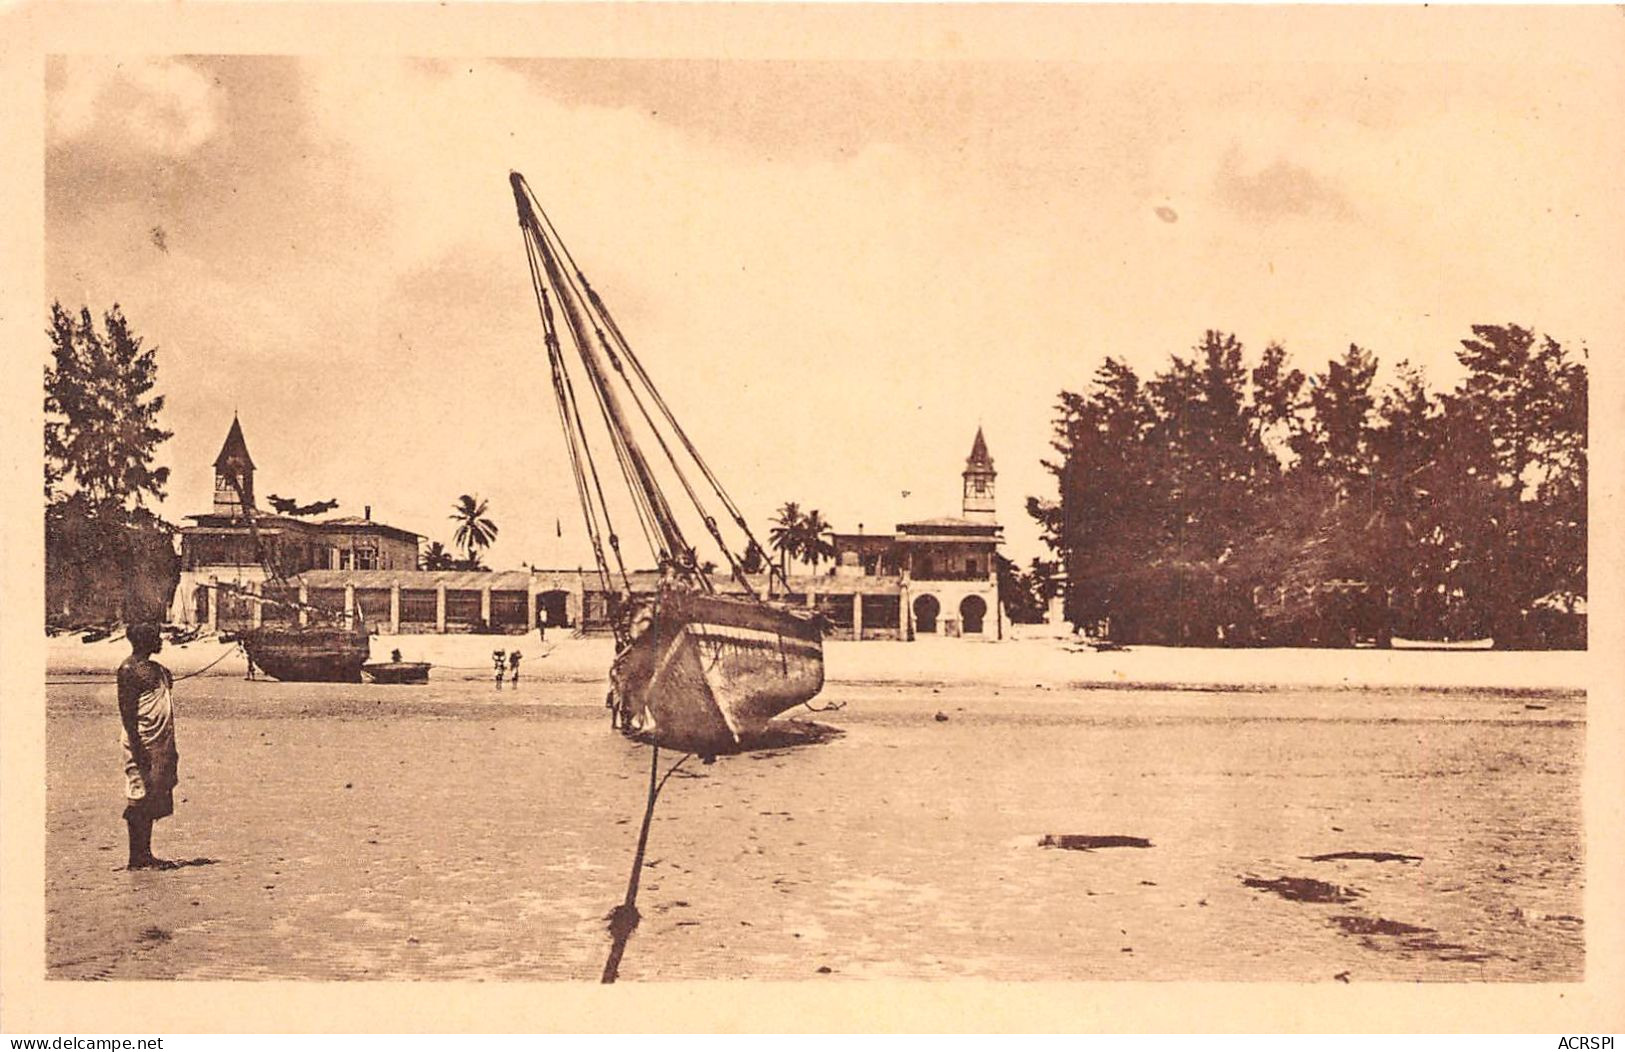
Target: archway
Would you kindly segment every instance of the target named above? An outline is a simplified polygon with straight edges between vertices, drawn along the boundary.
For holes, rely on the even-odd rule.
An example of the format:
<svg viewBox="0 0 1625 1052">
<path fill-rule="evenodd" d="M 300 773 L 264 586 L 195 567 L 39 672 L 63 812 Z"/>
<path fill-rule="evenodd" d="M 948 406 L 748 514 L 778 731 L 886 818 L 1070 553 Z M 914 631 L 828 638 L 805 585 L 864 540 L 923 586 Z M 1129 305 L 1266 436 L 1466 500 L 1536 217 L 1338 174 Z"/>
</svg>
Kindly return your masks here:
<svg viewBox="0 0 1625 1052">
<path fill-rule="evenodd" d="M 538 594 L 536 598 L 536 617 L 538 625 L 552 628 L 569 627 L 568 603 L 569 593 L 564 590 L 549 590 Z"/>
<path fill-rule="evenodd" d="M 976 595 L 971 595 L 964 598 L 959 606 L 962 623 L 962 631 L 966 634 L 982 634 L 984 620 L 987 610 L 987 605 L 984 599 Z"/>
<path fill-rule="evenodd" d="M 937 620 L 940 610 L 940 603 L 934 595 L 926 594 L 916 598 L 913 603 L 913 608 L 916 632 L 935 633 L 937 629 Z"/>
</svg>

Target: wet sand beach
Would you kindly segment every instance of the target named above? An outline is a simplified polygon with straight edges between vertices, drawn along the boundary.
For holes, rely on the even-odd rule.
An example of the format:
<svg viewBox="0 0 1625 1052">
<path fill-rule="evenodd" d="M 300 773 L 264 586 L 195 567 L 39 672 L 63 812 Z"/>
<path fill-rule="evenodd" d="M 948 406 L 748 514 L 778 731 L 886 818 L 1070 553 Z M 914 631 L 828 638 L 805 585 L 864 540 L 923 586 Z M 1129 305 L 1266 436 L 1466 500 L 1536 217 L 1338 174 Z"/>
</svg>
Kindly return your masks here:
<svg viewBox="0 0 1625 1052">
<path fill-rule="evenodd" d="M 691 763 L 669 783 L 654 818 L 639 903 L 643 918 L 621 965 L 622 980 L 923 978 L 1531 981 L 1580 980 L 1585 969 L 1579 780 L 1586 707 L 1581 695 L 1405 691 L 1184 692 L 833 683 L 820 700 L 846 706 L 811 718 L 845 732 L 828 743 Z M 117 725 L 110 682 L 48 687 L 47 975 L 63 979 L 598 979 L 608 945 L 604 916 L 623 896 L 645 794 L 649 751 L 610 732 L 598 683 L 530 681 L 502 694 L 473 679 L 410 687 L 292 685 L 206 675 L 177 685 L 182 777 L 175 815 L 157 826 L 158 853 L 193 863 L 171 872 L 124 872 Z"/>
</svg>

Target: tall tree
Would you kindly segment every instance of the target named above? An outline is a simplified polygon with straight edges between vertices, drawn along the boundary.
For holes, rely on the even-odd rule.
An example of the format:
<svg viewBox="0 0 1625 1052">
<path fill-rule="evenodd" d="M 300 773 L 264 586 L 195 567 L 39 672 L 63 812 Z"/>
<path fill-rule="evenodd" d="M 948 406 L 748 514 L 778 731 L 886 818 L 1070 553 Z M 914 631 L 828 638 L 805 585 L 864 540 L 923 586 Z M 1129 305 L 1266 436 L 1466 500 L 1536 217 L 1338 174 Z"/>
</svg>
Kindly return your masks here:
<svg viewBox="0 0 1625 1052">
<path fill-rule="evenodd" d="M 1081 623 L 1098 619 L 1119 605 L 1114 601 L 1131 575 L 1143 565 L 1146 549 L 1160 533 L 1168 492 L 1152 485 L 1155 453 L 1148 443 L 1154 416 L 1147 394 L 1132 368 L 1119 359 L 1109 358 L 1099 367 L 1086 397 L 1063 392 L 1054 448 L 1063 455 L 1059 463 L 1045 462 L 1060 483 L 1059 529 L 1065 543 L 1057 547 L 1071 580 L 1079 584 L 1068 592 L 1068 616 Z"/>
<path fill-rule="evenodd" d="M 88 308 L 82 308 L 77 318 L 57 303 L 51 305 L 51 363 L 45 370 L 45 465 L 47 498 L 55 497 L 65 483 L 73 486 L 95 505 L 116 504 L 126 508 L 143 507 L 148 498 L 162 499 L 170 470 L 155 463 L 158 447 L 173 434 L 157 425 L 165 397 L 153 393 L 157 378 L 156 348 L 143 348 L 117 304 L 104 314 L 102 331 L 98 331 Z"/>
<path fill-rule="evenodd" d="M 836 554 L 831 524 L 824 520 L 819 510 L 811 509 L 800 518 L 797 543 L 800 559 L 812 567 L 815 572 L 820 562 L 826 558 L 834 558 Z"/>
<path fill-rule="evenodd" d="M 458 524 L 453 543 L 464 550 L 465 560 L 471 569 L 478 566 L 479 552 L 490 546 L 498 534 L 498 527 L 488 516 L 488 502 L 472 495 L 464 494 L 459 499 L 450 518 Z"/>
<path fill-rule="evenodd" d="M 1304 424 L 1301 397 L 1306 378 L 1301 370 L 1290 367 L 1288 355 L 1281 343 L 1271 343 L 1265 348 L 1259 364 L 1251 371 L 1255 439 L 1260 447 L 1270 450 L 1278 462 L 1299 448 Z"/>
<path fill-rule="evenodd" d="M 445 570 L 453 568 L 454 558 L 451 552 L 445 549 L 442 543 L 438 541 L 433 541 L 426 546 L 419 558 L 420 569 L 427 570 Z"/>
<path fill-rule="evenodd" d="M 1259 487 L 1272 479 L 1275 463 L 1267 453 L 1249 410 L 1248 372 L 1243 365 L 1243 347 L 1234 335 L 1208 330 L 1190 360 L 1175 356 L 1168 367 L 1147 385 L 1155 416 L 1148 439 L 1158 459 L 1157 474 L 1169 488 L 1164 524 L 1170 544 L 1187 559 L 1219 558 L 1236 543 Z"/>
<path fill-rule="evenodd" d="M 1434 638 L 1448 634 L 1457 583 L 1454 573 L 1460 564 L 1459 521 L 1480 500 L 1472 493 L 1478 483 L 1451 462 L 1442 400 L 1428 388 L 1423 370 L 1401 361 L 1396 380 L 1381 394 L 1372 438 L 1371 478 L 1377 513 L 1365 547 L 1369 578 L 1383 589 L 1392 617 L 1392 632 L 1413 638 Z"/>
<path fill-rule="evenodd" d="M 785 502 L 778 510 L 771 522 L 769 534 L 769 544 L 779 556 L 781 575 L 787 575 L 789 560 L 800 557 L 803 537 L 803 515 L 797 502 Z"/>
<path fill-rule="evenodd" d="M 1344 499 L 1368 475 L 1376 401 L 1371 389 L 1379 362 L 1370 352 L 1352 344 L 1342 357 L 1328 361 L 1326 368 L 1310 379 L 1309 400 L 1312 411 L 1310 426 L 1299 447 L 1301 455 L 1300 466 L 1312 470 L 1334 486 L 1336 499 Z"/>
<path fill-rule="evenodd" d="M 1452 432 L 1451 453 L 1464 472 L 1479 482 L 1481 499 L 1463 526 L 1464 589 L 1482 610 L 1489 631 L 1505 641 L 1521 636 L 1527 611 L 1553 591 L 1586 592 L 1584 495 L 1586 466 L 1588 381 L 1584 364 L 1557 341 L 1517 325 L 1474 325 L 1472 339 L 1463 340 L 1458 358 L 1469 374 L 1447 402 L 1447 420 Z"/>
<path fill-rule="evenodd" d="M 54 302 L 50 314 L 50 361 L 44 371 L 45 527 L 47 618 L 59 625 L 163 619 L 180 575 L 172 543 L 173 527 L 148 510 L 146 501 L 162 498 L 170 469 L 156 464 L 158 448 L 172 434 L 158 426 L 165 399 L 153 393 L 157 380 L 156 350 L 144 349 L 117 305 L 104 314 L 100 330 L 86 307 L 75 316 Z"/>
</svg>

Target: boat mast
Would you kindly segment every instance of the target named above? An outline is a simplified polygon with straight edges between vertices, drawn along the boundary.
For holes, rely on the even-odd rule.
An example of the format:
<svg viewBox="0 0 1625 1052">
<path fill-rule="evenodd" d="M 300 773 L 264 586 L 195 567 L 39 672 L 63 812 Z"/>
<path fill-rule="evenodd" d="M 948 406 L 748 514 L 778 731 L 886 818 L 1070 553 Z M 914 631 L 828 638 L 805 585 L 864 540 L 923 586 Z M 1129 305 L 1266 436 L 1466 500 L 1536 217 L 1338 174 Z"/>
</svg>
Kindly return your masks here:
<svg viewBox="0 0 1625 1052">
<path fill-rule="evenodd" d="M 272 567 L 259 531 L 255 509 L 246 492 L 246 488 L 240 476 L 235 472 L 229 472 L 226 477 L 236 494 L 244 512 L 256 558 L 266 575 L 266 584 L 274 582 L 285 585 L 287 577 L 279 573 L 280 567 Z M 249 601 L 267 605 L 291 607 L 297 611 L 317 612 L 321 618 L 330 622 L 334 620 L 333 612 L 326 608 L 300 602 L 268 599 L 246 588 L 234 587 L 229 590 L 238 595 L 247 597 Z M 355 607 L 356 619 L 360 620 L 360 604 Z"/>
<path fill-rule="evenodd" d="M 708 511 L 667 432 L 720 500 L 727 515 L 742 532 L 750 550 L 763 551 L 742 514 L 675 417 L 598 294 L 589 283 L 519 172 L 509 173 L 554 375 L 554 386 L 595 552 L 600 552 L 594 521 L 594 504 L 604 505 L 601 488 L 594 497 L 585 484 L 582 461 L 598 484 L 590 449 L 558 347 L 550 302 L 557 297 L 608 430 L 620 468 L 627 481 L 645 534 L 662 566 L 708 592 L 715 590 L 708 573 L 702 573 L 649 462 L 631 427 L 630 417 L 611 378 L 610 369 L 620 380 L 714 542 L 728 563 L 732 576 L 750 598 L 759 598 L 734 550 L 723 537 L 717 518 Z M 770 590 L 775 577 L 788 593 L 788 583 L 775 565 L 768 564 Z M 613 531 L 609 542 L 620 554 Z"/>
<path fill-rule="evenodd" d="M 686 541 L 635 436 L 626 424 L 626 416 L 617 394 L 608 380 L 593 344 L 578 298 L 570 284 L 525 192 L 522 176 L 515 172 L 510 177 L 522 227 L 538 253 L 550 287 L 554 290 L 597 396 L 601 399 L 613 441 L 619 451 L 628 482 L 641 491 L 659 537 L 661 559 L 682 564 L 693 564 L 693 551 Z"/>
</svg>

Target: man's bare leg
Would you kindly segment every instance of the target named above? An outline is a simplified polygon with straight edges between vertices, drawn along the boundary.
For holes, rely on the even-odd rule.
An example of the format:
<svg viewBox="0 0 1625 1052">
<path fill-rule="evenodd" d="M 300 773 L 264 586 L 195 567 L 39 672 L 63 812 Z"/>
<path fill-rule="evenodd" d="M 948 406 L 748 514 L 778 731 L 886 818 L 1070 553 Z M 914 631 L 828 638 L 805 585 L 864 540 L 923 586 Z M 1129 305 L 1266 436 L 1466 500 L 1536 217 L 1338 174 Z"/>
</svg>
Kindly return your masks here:
<svg viewBox="0 0 1625 1052">
<path fill-rule="evenodd" d="M 151 853 L 151 842 L 152 820 L 144 815 L 130 813 L 125 816 L 128 829 L 129 849 L 127 865 L 129 869 L 151 868 L 157 861 Z"/>
<path fill-rule="evenodd" d="M 150 869 L 167 869 L 174 868 L 174 863 L 154 856 L 151 850 L 151 839 L 153 824 L 153 819 L 143 814 L 127 814 L 126 819 L 129 836 L 129 856 L 127 866 L 129 870 Z"/>
</svg>

